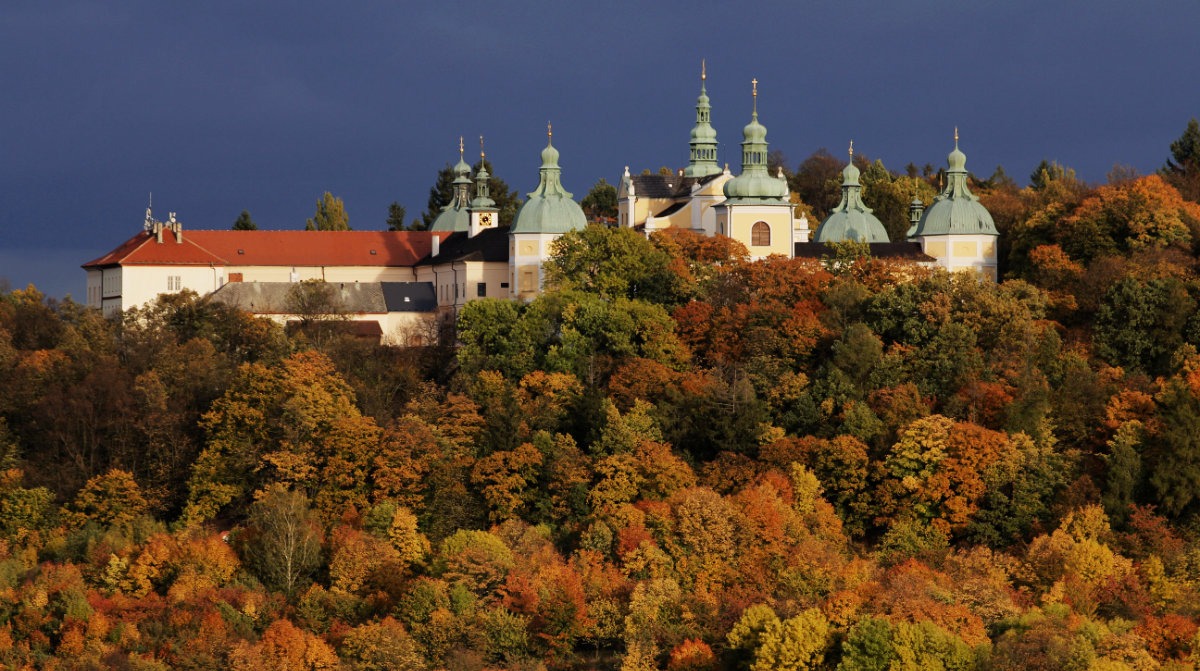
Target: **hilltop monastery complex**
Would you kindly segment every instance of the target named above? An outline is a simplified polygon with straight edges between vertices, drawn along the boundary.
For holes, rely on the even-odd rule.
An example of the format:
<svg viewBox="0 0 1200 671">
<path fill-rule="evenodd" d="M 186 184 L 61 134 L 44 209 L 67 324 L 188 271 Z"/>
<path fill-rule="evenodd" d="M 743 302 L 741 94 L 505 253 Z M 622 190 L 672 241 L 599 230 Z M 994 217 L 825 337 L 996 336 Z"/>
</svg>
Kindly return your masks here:
<svg viewBox="0 0 1200 671">
<path fill-rule="evenodd" d="M 166 223 L 155 220 L 148 208 L 143 229 L 108 253 L 83 265 L 87 273 L 87 304 L 111 315 L 148 303 L 160 294 L 190 290 L 283 322 L 295 316 L 288 299 L 299 282 L 323 279 L 344 313 L 367 335 L 398 343 L 408 327 L 457 312 L 468 300 L 485 297 L 531 300 L 544 286 L 543 266 L 557 237 L 587 225 L 582 208 L 562 185 L 559 155 L 550 132 L 541 156 L 538 183 L 517 212 L 510 228 L 498 226 L 499 212 L 489 194 L 486 168 L 473 175 L 461 152 L 454 170 L 453 196 L 428 231 L 288 231 L 187 230 L 171 215 Z M 650 232 L 675 226 L 710 235 L 725 235 L 744 243 L 755 260 L 772 254 L 818 258 L 827 250 L 826 243 L 848 240 L 869 243 L 873 257 L 897 257 L 996 278 L 996 229 L 989 213 L 969 189 L 964 155 L 956 144 L 948 159 L 947 184 L 929 207 L 914 199 L 906 241 L 890 241 L 883 225 L 863 202 L 858 170 L 850 161 L 843 171 L 842 200 L 814 232 L 805 218 L 796 218 L 782 171 L 773 176 L 768 169 L 767 129 L 758 121 L 756 82 L 750 123 L 743 128 L 741 173 L 735 176 L 718 162 L 718 145 L 702 74 L 687 167 L 674 175 L 631 175 L 627 167 L 619 184 L 617 225 Z"/>
</svg>

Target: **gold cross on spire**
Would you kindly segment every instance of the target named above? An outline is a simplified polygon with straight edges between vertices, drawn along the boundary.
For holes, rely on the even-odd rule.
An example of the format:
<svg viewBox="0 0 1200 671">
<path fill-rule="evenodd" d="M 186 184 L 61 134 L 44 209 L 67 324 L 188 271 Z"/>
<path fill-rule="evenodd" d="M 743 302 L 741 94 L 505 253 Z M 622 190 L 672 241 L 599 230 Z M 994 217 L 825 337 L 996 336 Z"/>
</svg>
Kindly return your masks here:
<svg viewBox="0 0 1200 671">
<path fill-rule="evenodd" d="M 758 81 L 755 77 L 752 81 L 753 108 L 754 115 L 757 113 L 757 85 Z"/>
<path fill-rule="evenodd" d="M 956 147 L 957 147 L 959 139 L 959 134 L 957 126 L 955 126 L 954 133 L 954 139 Z"/>
<path fill-rule="evenodd" d="M 705 59 L 702 59 L 702 73 L 701 77 L 702 81 L 706 80 L 706 66 Z"/>
<path fill-rule="evenodd" d="M 481 162 L 486 156 L 484 146 L 484 136 L 480 134 L 479 138 L 480 146 L 480 150 Z"/>
<path fill-rule="evenodd" d="M 852 161 L 854 153 L 853 140 L 850 140 L 849 147 L 849 154 L 851 161 Z"/>
<path fill-rule="evenodd" d="M 460 159 L 460 161 L 463 157 L 464 151 L 464 147 L 463 136 L 460 135 L 459 143 Z"/>
<path fill-rule="evenodd" d="M 547 125 L 547 129 L 548 139 L 552 139 L 552 124 L 548 121 Z"/>
</svg>

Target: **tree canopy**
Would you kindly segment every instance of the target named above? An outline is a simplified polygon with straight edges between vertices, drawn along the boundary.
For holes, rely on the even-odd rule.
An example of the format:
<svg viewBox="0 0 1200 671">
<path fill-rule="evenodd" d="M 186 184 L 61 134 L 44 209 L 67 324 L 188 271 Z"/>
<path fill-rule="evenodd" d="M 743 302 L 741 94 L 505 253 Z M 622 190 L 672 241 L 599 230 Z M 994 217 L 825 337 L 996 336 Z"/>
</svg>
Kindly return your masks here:
<svg viewBox="0 0 1200 671">
<path fill-rule="evenodd" d="M 342 199 L 334 196 L 329 192 L 325 192 L 321 198 L 317 201 L 314 216 L 306 221 L 305 230 L 314 231 L 329 231 L 350 230 L 349 221 Z"/>
</svg>

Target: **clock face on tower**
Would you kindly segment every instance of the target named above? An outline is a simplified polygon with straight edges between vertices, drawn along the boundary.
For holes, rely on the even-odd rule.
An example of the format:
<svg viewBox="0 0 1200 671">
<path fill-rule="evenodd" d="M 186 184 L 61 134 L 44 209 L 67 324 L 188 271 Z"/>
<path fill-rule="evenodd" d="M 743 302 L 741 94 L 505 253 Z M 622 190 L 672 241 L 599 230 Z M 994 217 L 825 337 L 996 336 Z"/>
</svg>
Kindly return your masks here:
<svg viewBox="0 0 1200 671">
<path fill-rule="evenodd" d="M 487 227 L 492 225 L 492 213 L 481 213 L 479 216 L 479 225 L 482 227 Z"/>
</svg>

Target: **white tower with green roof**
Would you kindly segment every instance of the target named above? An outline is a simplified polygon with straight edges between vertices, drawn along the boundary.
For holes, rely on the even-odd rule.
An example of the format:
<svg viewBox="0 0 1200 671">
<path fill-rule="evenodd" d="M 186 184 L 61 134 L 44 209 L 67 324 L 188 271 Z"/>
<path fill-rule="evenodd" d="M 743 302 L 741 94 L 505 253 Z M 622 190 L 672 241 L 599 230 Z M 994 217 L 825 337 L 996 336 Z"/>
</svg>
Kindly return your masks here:
<svg viewBox="0 0 1200 671">
<path fill-rule="evenodd" d="M 752 258 L 758 259 L 774 254 L 793 256 L 792 206 L 790 202 L 788 185 L 782 175 L 773 176 L 769 173 L 767 159 L 768 154 L 767 129 L 758 121 L 757 106 L 757 78 L 752 81 L 753 107 L 751 122 L 744 127 L 742 147 L 742 173 L 725 183 L 723 189 L 725 201 L 715 207 L 717 233 L 731 237 L 746 245 Z"/>
<path fill-rule="evenodd" d="M 558 163 L 559 153 L 552 145 L 552 128 L 548 125 L 548 144 L 541 154 L 542 163 L 539 172 L 539 184 L 516 213 L 510 233 L 511 292 L 514 297 L 531 300 L 540 292 L 544 282 L 543 263 L 550 255 L 551 243 L 565 233 L 586 228 L 586 218 L 579 204 L 573 200 L 573 195 L 564 188 L 561 181 L 561 169 Z"/>
<path fill-rule="evenodd" d="M 456 176 L 453 182 L 453 194 L 450 203 L 446 205 L 430 227 L 430 231 L 438 231 L 465 232 L 469 230 L 470 220 L 468 213 L 471 169 L 469 165 L 465 163 L 463 156 L 464 149 L 463 140 L 460 135 L 459 148 L 460 159 L 453 169 Z"/>
<path fill-rule="evenodd" d="M 950 270 L 970 270 L 993 280 L 997 279 L 997 242 L 999 235 L 991 215 L 969 188 L 965 154 L 958 147 L 958 132 L 955 128 L 955 147 L 948 157 L 947 183 L 944 189 L 923 212 L 915 226 L 909 231 L 908 238 L 921 243 L 924 253 L 936 259 L 937 264 Z"/>
<path fill-rule="evenodd" d="M 495 201 L 490 198 L 490 188 L 488 183 L 490 176 L 486 168 L 486 156 L 483 143 L 483 136 L 480 136 L 480 167 L 476 174 L 475 181 L 475 196 L 469 204 L 469 236 L 473 237 L 485 229 L 493 228 L 498 225 L 498 209 L 495 205 Z"/>
</svg>

